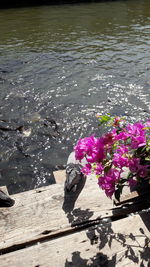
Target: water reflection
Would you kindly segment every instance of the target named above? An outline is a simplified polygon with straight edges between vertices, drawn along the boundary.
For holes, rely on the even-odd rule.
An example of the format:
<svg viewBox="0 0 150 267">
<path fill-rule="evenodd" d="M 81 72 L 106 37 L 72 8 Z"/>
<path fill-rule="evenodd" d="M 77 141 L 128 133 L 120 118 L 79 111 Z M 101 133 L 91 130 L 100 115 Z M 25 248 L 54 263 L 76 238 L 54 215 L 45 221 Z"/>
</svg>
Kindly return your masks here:
<svg viewBox="0 0 150 267">
<path fill-rule="evenodd" d="M 54 182 L 52 174 L 56 164 L 60 165 L 65 163 L 68 155 L 77 139 L 94 133 L 99 136 L 103 131 L 98 128 L 95 116 L 97 112 L 110 112 L 114 115 L 125 115 L 130 120 L 149 118 L 150 87 L 149 48 L 150 16 L 148 12 L 150 5 L 149 0 L 129 1 L 123 1 L 57 6 L 51 6 L 5 10 L 0 10 L 0 32 L 1 36 L 0 49 L 0 93 L 1 97 L 0 116 L 0 126 L 16 129 L 20 128 L 31 134 L 25 135 L 20 130 L 6 131 L 0 130 L 1 141 L 0 148 L 0 184 L 7 184 L 10 192 L 18 192 Z"/>
</svg>

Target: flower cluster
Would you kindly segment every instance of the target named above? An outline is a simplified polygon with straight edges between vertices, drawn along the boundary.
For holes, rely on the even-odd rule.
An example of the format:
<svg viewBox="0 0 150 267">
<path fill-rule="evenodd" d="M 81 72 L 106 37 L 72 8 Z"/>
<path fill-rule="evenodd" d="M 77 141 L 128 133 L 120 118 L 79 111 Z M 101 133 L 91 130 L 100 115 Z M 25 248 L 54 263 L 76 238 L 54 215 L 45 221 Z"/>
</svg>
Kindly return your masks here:
<svg viewBox="0 0 150 267">
<path fill-rule="evenodd" d="M 95 136 L 87 137 L 79 140 L 74 148 L 75 154 L 76 159 L 81 161 L 85 157 L 87 162 L 83 167 L 82 172 L 87 175 L 93 173 L 97 176 L 99 185 L 105 192 L 107 196 L 111 198 L 113 194 L 115 194 L 120 197 L 120 194 L 124 185 L 127 184 L 131 188 L 138 182 L 147 177 L 150 171 L 150 119 L 145 123 L 141 122 L 137 122 L 133 124 L 127 124 L 124 120 L 119 117 L 112 118 L 109 116 L 98 116 L 101 124 L 105 122 L 112 126 L 111 130 L 100 138 L 96 138 Z M 124 167 L 128 168 L 129 172 L 127 178 L 123 177 Z"/>
</svg>

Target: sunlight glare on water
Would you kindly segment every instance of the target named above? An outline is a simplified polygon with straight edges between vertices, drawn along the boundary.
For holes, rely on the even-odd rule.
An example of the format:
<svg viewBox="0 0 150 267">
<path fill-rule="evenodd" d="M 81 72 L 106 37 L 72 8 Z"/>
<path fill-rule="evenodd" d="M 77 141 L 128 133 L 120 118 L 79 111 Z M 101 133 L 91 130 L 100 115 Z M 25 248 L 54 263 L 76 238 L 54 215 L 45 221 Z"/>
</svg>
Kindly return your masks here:
<svg viewBox="0 0 150 267">
<path fill-rule="evenodd" d="M 109 112 L 113 115 L 127 116 L 127 120 L 132 121 L 149 118 L 150 111 L 149 107 L 150 99 L 150 66 L 149 62 L 150 30 L 150 0 L 128 0 L 126 1 L 116 1 L 70 5 L 47 6 L 0 10 L 0 92 L 1 98 L 0 113 L 0 126 L 14 129 L 10 131 L 0 131 L 1 142 L 0 147 L 0 185 L 7 185 L 10 192 L 18 192 L 53 183 L 54 179 L 52 173 L 56 165 L 65 164 L 75 142 L 80 138 L 94 134 L 98 136 L 102 134 L 102 130 L 98 128 L 97 120 L 94 114 L 99 113 L 105 114 Z M 13 130 L 19 127 L 19 131 Z"/>
</svg>

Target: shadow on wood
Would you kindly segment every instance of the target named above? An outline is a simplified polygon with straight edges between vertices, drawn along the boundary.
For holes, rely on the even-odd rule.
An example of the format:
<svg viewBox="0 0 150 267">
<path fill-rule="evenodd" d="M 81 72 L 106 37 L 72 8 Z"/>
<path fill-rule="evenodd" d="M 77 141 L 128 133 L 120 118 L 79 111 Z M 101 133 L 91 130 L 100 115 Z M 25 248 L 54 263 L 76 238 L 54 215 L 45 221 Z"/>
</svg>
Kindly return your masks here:
<svg viewBox="0 0 150 267">
<path fill-rule="evenodd" d="M 65 212 L 66 213 L 72 211 L 74 207 L 76 201 L 84 186 L 86 181 L 86 177 L 85 179 L 81 179 L 77 186 L 77 188 L 75 192 L 71 191 L 69 191 L 65 190 L 64 193 L 64 200 L 63 205 L 62 207 Z"/>
<path fill-rule="evenodd" d="M 82 210 L 81 208 L 74 209 L 75 203 L 81 192 L 84 187 L 84 186 L 86 182 L 86 177 L 83 178 L 85 179 L 81 179 L 77 186 L 77 190 L 75 192 L 71 191 L 64 190 L 64 200 L 62 208 L 67 215 L 68 220 L 71 225 L 72 226 L 77 225 L 75 224 L 82 222 L 84 219 L 84 221 L 88 221 L 91 216 L 92 218 L 93 212 L 89 210 L 91 209 Z"/>
<path fill-rule="evenodd" d="M 121 223 L 123 228 L 129 222 L 128 218 L 111 223 L 112 222 L 103 222 L 96 226 L 88 228 L 86 232 L 87 238 L 89 239 L 91 246 L 96 246 L 100 252 L 96 254 L 92 257 L 88 259 L 84 259 L 81 255 L 81 251 L 75 251 L 72 253 L 72 257 L 71 261 L 66 260 L 65 267 L 74 266 L 74 267 L 87 266 L 109 266 L 111 267 L 128 265 L 133 263 L 136 266 L 149 266 L 149 258 L 150 252 L 149 241 L 150 243 L 149 237 L 146 232 L 144 228 L 137 220 L 137 226 L 142 226 L 133 231 L 132 232 L 132 227 L 134 227 L 134 223 L 136 223 L 136 216 L 135 218 L 131 216 L 130 220 L 131 224 L 129 228 L 124 231 L 127 233 L 121 233 L 117 231 L 117 225 L 119 230 Z M 143 213 L 143 215 L 149 217 L 150 213 Z M 109 255 L 109 249 L 111 252 L 111 258 Z M 150 219 L 149 222 L 150 225 Z"/>
</svg>

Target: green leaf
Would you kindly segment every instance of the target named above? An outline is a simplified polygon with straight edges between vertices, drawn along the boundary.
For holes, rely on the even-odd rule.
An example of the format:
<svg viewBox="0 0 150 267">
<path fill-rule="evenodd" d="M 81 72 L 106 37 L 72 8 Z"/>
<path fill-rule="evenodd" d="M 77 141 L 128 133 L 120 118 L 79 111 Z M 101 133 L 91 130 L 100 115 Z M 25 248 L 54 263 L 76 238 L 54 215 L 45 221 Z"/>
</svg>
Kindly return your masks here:
<svg viewBox="0 0 150 267">
<path fill-rule="evenodd" d="M 146 151 L 149 152 L 150 151 L 150 147 L 146 147 Z"/>
<path fill-rule="evenodd" d="M 128 181 L 127 180 L 127 179 L 122 179 L 121 178 L 120 183 L 123 184 Z"/>
<path fill-rule="evenodd" d="M 111 168 L 111 166 L 107 166 L 104 168 L 104 172 L 107 173 Z"/>
<path fill-rule="evenodd" d="M 99 120 L 100 124 L 101 125 L 105 123 L 106 123 L 112 119 L 110 115 L 101 115 L 103 116 L 99 116 Z"/>
<path fill-rule="evenodd" d="M 128 179 L 134 178 L 132 177 L 134 176 L 132 172 L 129 172 L 127 176 L 127 180 Z"/>
<path fill-rule="evenodd" d="M 120 196 L 121 194 L 119 189 L 118 188 L 115 192 L 115 196 L 116 200 L 120 201 Z"/>
<path fill-rule="evenodd" d="M 119 201 L 120 201 L 120 196 L 121 196 L 124 185 L 118 184 L 117 187 L 117 191 L 116 189 L 114 196 L 115 194 L 115 198 Z"/>
<path fill-rule="evenodd" d="M 146 157 L 145 159 L 146 161 L 150 161 L 150 157 Z"/>
<path fill-rule="evenodd" d="M 104 172 L 106 173 L 111 169 L 112 165 L 112 161 L 109 161 L 105 163 L 104 168 Z"/>
</svg>

